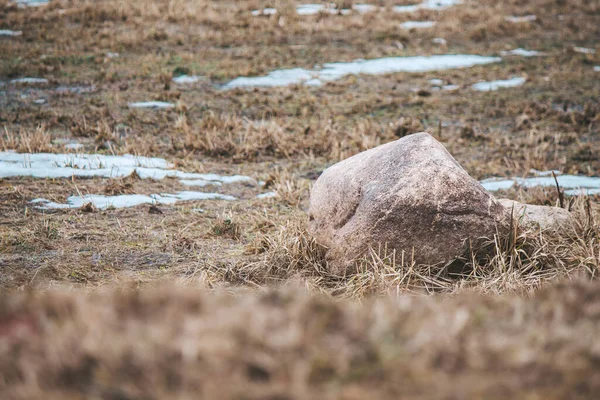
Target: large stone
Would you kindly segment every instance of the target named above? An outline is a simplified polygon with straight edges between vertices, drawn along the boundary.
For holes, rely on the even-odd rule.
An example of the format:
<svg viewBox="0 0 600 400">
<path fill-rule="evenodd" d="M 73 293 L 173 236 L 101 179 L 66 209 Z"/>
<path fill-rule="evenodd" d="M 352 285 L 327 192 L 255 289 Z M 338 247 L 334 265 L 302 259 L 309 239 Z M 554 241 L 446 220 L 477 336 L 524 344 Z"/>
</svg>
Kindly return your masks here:
<svg viewBox="0 0 600 400">
<path fill-rule="evenodd" d="M 498 200 L 505 208 L 505 219 L 510 220 L 511 211 L 515 219 L 523 226 L 527 228 L 540 229 L 545 231 L 550 230 L 560 230 L 568 228 L 573 222 L 573 218 L 570 212 L 562 208 L 556 207 L 524 204 L 513 200 L 503 199 Z"/>
<path fill-rule="evenodd" d="M 407 261 L 413 257 L 417 263 L 428 264 L 444 263 L 463 255 L 470 249 L 476 250 L 482 239 L 493 237 L 505 214 L 505 208 L 475 180 L 470 177 L 440 143 L 426 133 L 417 133 L 358 154 L 334 165 L 324 171 L 312 189 L 309 210 L 309 230 L 318 243 L 328 248 L 327 258 L 334 273 L 343 273 L 354 265 L 353 261 L 368 254 L 370 248 L 377 251 L 387 245 L 387 251 L 396 250 L 398 260 L 403 250 Z"/>
</svg>

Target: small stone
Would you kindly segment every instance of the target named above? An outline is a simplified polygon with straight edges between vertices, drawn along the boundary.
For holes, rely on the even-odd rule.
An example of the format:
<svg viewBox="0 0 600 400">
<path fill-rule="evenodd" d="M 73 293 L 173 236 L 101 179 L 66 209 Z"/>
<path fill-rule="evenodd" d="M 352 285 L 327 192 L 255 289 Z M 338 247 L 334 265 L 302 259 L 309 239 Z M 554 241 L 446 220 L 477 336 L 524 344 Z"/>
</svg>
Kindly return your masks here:
<svg viewBox="0 0 600 400">
<path fill-rule="evenodd" d="M 542 230 L 560 230 L 565 228 L 573 222 L 573 218 L 570 212 L 562 208 L 549 206 L 544 206 L 524 204 L 508 199 L 500 199 L 499 203 L 505 207 L 505 218 L 509 222 L 511 212 L 514 210 L 513 216 L 520 221 L 520 224 L 528 228 L 538 228 Z"/>
</svg>

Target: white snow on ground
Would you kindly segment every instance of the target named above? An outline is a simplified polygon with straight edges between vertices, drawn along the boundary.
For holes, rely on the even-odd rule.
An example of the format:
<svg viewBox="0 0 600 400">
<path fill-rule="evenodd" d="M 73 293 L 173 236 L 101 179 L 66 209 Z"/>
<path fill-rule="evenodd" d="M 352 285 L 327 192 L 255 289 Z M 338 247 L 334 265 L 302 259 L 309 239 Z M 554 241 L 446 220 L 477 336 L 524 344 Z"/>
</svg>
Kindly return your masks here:
<svg viewBox="0 0 600 400">
<path fill-rule="evenodd" d="M 572 49 L 576 52 L 586 54 L 595 54 L 597 50 L 593 49 L 580 47 L 575 47 Z"/>
<path fill-rule="evenodd" d="M 80 149 L 84 147 L 84 145 L 80 143 L 68 143 L 64 145 L 64 148 L 74 150 Z"/>
<path fill-rule="evenodd" d="M 322 13 L 348 15 L 355 11 L 362 14 L 386 9 L 385 8 L 370 4 L 354 4 L 351 9 L 338 9 L 335 3 L 326 3 L 324 4 L 301 4 L 296 7 L 296 14 L 303 16 L 315 15 Z M 392 12 L 401 13 L 414 12 L 420 10 L 442 10 L 458 4 L 462 4 L 462 0 L 426 0 L 421 3 L 412 5 L 402 6 L 396 6 L 392 7 Z M 273 15 L 278 13 L 277 9 L 273 8 L 266 8 L 261 10 L 260 9 L 254 10 L 250 13 L 255 17 Z"/>
<path fill-rule="evenodd" d="M 492 178 L 481 181 L 480 182 L 484 188 L 490 191 L 495 191 L 504 189 L 508 189 L 516 185 L 527 188 L 540 186 L 545 187 L 556 187 L 555 178 L 543 173 L 539 176 L 526 178 L 518 178 L 518 177 L 507 179 Z M 560 188 L 570 189 L 564 193 L 572 195 L 584 192 L 596 192 L 600 190 L 600 177 L 591 177 L 571 175 L 559 175 L 557 178 Z"/>
<path fill-rule="evenodd" d="M 316 15 L 320 13 L 324 13 L 337 14 L 339 13 L 345 15 L 349 14 L 352 11 L 348 9 L 344 9 L 338 10 L 333 2 L 328 4 L 306 4 L 298 5 L 295 12 L 299 15 Z"/>
<path fill-rule="evenodd" d="M 143 204 L 172 204 L 181 201 L 206 200 L 224 200 L 233 201 L 238 199 L 236 197 L 215 193 L 209 193 L 189 191 L 185 191 L 174 194 L 166 194 L 166 193 L 146 195 L 133 194 L 110 196 L 98 195 L 71 196 L 67 199 L 67 203 L 57 203 L 41 198 L 35 199 L 29 202 L 35 204 L 36 208 L 45 209 L 77 209 L 91 202 L 98 209 L 134 207 Z"/>
<path fill-rule="evenodd" d="M 351 8 L 359 13 L 367 13 L 376 11 L 382 8 L 369 4 L 354 4 Z"/>
<path fill-rule="evenodd" d="M 461 88 L 460 87 L 459 85 L 452 84 L 448 84 L 450 85 L 446 85 L 442 86 L 442 90 L 447 91 L 455 91 Z"/>
<path fill-rule="evenodd" d="M 593 69 L 595 72 L 600 72 L 600 66 L 594 66 Z"/>
<path fill-rule="evenodd" d="M 277 9 L 273 8 L 266 8 L 262 10 L 255 10 L 250 13 L 254 16 L 262 16 L 273 15 L 277 14 Z"/>
<path fill-rule="evenodd" d="M 600 188 L 594 188 L 586 189 L 582 188 L 580 189 L 575 189 L 565 190 L 564 193 L 569 196 L 590 195 L 599 195 L 600 193 Z"/>
<path fill-rule="evenodd" d="M 400 27 L 407 30 L 414 29 L 422 29 L 429 28 L 433 27 L 436 23 L 435 21 L 407 21 L 400 24 Z"/>
<path fill-rule="evenodd" d="M 143 180 L 149 178 L 159 180 L 169 177 L 177 178 L 181 180 L 199 180 L 221 184 L 244 182 L 255 183 L 253 178 L 241 175 L 225 176 L 209 173 L 188 173 L 172 169 L 172 165 L 162 158 L 152 158 L 129 155 L 117 156 L 82 154 L 17 153 L 9 151 L 0 153 L 0 178 L 27 176 L 37 178 L 68 178 L 72 176 L 85 177 L 98 177 L 117 178 L 129 176 L 135 171 Z"/>
<path fill-rule="evenodd" d="M 444 83 L 445 82 L 441 79 L 431 79 L 428 81 L 431 85 L 438 86 L 442 86 Z"/>
<path fill-rule="evenodd" d="M 188 84 L 195 83 L 201 80 L 202 79 L 198 76 L 194 76 L 183 75 L 176 77 L 175 76 L 172 80 L 176 83 L 181 84 Z"/>
<path fill-rule="evenodd" d="M 9 83 L 16 84 L 44 84 L 49 82 L 48 80 L 43 78 L 24 77 L 22 78 L 18 78 L 10 80 Z"/>
<path fill-rule="evenodd" d="M 502 51 L 501 50 L 500 55 L 505 56 L 510 56 L 512 55 L 517 56 L 530 57 L 542 55 L 545 54 L 538 51 L 532 50 L 527 50 L 522 48 L 518 48 L 508 51 Z"/>
<path fill-rule="evenodd" d="M 268 192 L 260 194 L 259 194 L 255 197 L 258 199 L 264 199 L 273 198 L 277 197 L 277 193 L 272 191 L 273 192 Z"/>
<path fill-rule="evenodd" d="M 506 88 L 517 87 L 523 85 L 526 81 L 526 79 L 521 77 L 516 77 L 506 80 L 499 80 L 487 82 L 480 82 L 475 84 L 471 86 L 472 89 L 478 91 L 495 91 L 501 88 Z"/>
<path fill-rule="evenodd" d="M 531 22 L 536 20 L 537 19 L 536 15 L 527 15 L 523 16 L 509 16 L 505 18 L 505 20 L 510 22 L 517 23 Z"/>
<path fill-rule="evenodd" d="M 295 68 L 293 69 L 277 70 L 269 73 L 267 76 L 257 77 L 242 77 L 234 79 L 224 86 L 225 89 L 230 89 L 238 87 L 272 87 L 285 86 L 302 83 L 308 86 L 317 86 L 322 84 L 318 77 L 321 71 L 312 71 L 300 68 Z"/>
<path fill-rule="evenodd" d="M 420 10 L 442 10 L 462 3 L 462 0 L 426 0 L 421 3 L 413 5 L 397 6 L 392 7 L 392 11 L 399 13 L 407 13 L 414 12 Z"/>
<path fill-rule="evenodd" d="M 19 8 L 32 7 L 38 7 L 43 6 L 49 4 L 49 0 L 14 0 L 14 4 L 15 2 L 17 4 Z"/>
<path fill-rule="evenodd" d="M 149 101 L 147 102 L 142 102 L 130 103 L 129 106 L 131 108 L 141 108 L 160 109 L 164 109 L 171 108 L 175 107 L 175 104 L 166 102 L 158 101 Z"/>
<path fill-rule="evenodd" d="M 439 37 L 435 37 L 437 38 L 432 39 L 432 42 L 436 44 L 442 45 L 446 45 L 447 43 L 446 39 Z"/>
<path fill-rule="evenodd" d="M 4 29 L 0 29 L 0 36 L 20 36 L 22 35 L 22 31 L 16 31 Z"/>
<path fill-rule="evenodd" d="M 119 57 L 119 53 L 114 52 L 110 52 L 106 53 L 106 55 L 108 58 L 117 58 Z"/>
<path fill-rule="evenodd" d="M 286 86 L 294 84 L 301 84 L 318 86 L 324 81 L 333 81 L 352 74 L 364 74 L 375 75 L 399 72 L 423 72 L 461 68 L 493 63 L 502 61 L 500 57 L 488 57 L 476 55 L 462 55 L 445 55 L 402 57 L 392 57 L 369 60 L 361 60 L 350 62 L 327 63 L 319 70 L 308 70 L 299 68 L 273 71 L 266 76 L 254 77 L 240 77 L 233 80 L 224 86 L 224 90 L 243 87 L 267 87 Z"/>
</svg>

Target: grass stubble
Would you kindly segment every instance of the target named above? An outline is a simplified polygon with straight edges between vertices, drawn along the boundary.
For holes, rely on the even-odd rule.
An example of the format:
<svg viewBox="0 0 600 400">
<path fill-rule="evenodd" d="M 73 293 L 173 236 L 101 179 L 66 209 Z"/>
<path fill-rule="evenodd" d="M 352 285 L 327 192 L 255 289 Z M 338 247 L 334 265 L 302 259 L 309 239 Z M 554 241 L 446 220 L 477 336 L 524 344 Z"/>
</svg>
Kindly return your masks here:
<svg viewBox="0 0 600 400">
<path fill-rule="evenodd" d="M 46 7 L 24 10 L 0 0 L 0 24 L 23 33 L 20 38 L 0 39 L 0 75 L 3 80 L 25 76 L 48 78 L 48 85 L 3 85 L 0 100 L 0 149 L 24 152 L 66 152 L 64 144 L 76 140 L 89 152 L 165 157 L 186 171 L 252 175 L 278 194 L 274 199 L 256 200 L 257 189 L 237 184 L 212 189 L 245 199 L 234 203 L 213 201 L 103 210 L 39 211 L 27 202 L 38 197 L 64 202 L 72 194 L 170 193 L 187 189 L 176 180 L 109 179 L 5 179 L 0 182 L 0 387 L 1 398 L 268 398 L 272 399 L 357 398 L 593 398 L 598 389 L 598 264 L 598 198 L 581 196 L 565 202 L 555 188 L 515 188 L 498 195 L 533 204 L 561 205 L 573 211 L 573 224 L 557 232 L 526 229 L 515 219 L 507 231 L 489 239 L 489 254 L 482 258 L 468 253 L 452 265 L 414 265 L 410 252 L 394 253 L 381 246 L 357 263 L 357 271 L 340 277 L 329 273 L 323 251 L 306 232 L 306 210 L 310 186 L 326 166 L 364 150 L 425 129 L 441 141 L 473 177 L 522 176 L 535 169 L 596 176 L 599 170 L 600 86 L 592 65 L 600 65 L 598 55 L 576 53 L 574 47 L 597 48 L 599 7 L 595 1 L 472 1 L 440 12 L 420 11 L 414 15 L 392 14 L 295 16 L 293 1 L 70 1 L 54 0 Z M 301 87 L 222 91 L 219 86 L 238 75 L 261 75 L 275 69 L 388 56 L 457 53 L 492 55 L 520 46 L 545 52 L 544 57 L 507 57 L 499 64 L 442 72 L 350 77 L 315 88 Z M 492 93 L 474 93 L 467 88 L 480 80 L 508 79 L 512 76 L 528 77 L 525 86 Z M 176 108 L 159 112 L 128 109 L 129 101 L 174 101 Z M 434 29 L 404 32 L 397 24 L 409 20 L 437 20 Z M 456 92 L 436 92 L 427 81 L 435 77 L 462 87 Z M 177 85 L 170 80 L 183 72 L 204 77 L 192 86 Z M 253 18 L 249 11 L 269 5 L 280 9 L 277 16 Z M 507 22 L 504 16 L 536 14 L 536 21 L 519 24 Z M 434 37 L 446 38 L 446 46 L 432 43 Z M 405 2 L 378 2 L 387 7 Z"/>
</svg>

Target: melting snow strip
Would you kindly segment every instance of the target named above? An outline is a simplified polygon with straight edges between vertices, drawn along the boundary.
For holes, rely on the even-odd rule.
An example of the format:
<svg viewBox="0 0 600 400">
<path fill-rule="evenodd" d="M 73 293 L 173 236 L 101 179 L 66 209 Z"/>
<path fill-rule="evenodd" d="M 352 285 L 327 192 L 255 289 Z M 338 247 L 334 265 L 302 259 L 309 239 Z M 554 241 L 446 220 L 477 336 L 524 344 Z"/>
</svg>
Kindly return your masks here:
<svg viewBox="0 0 600 400">
<path fill-rule="evenodd" d="M 526 178 L 518 178 L 518 177 L 507 179 L 492 178 L 481 181 L 480 182 L 485 189 L 491 191 L 505 190 L 517 186 L 528 188 L 537 187 L 554 187 L 556 183 L 553 176 L 542 176 L 547 174 L 541 176 Z M 569 194 L 584 191 L 595 191 L 600 190 L 600 177 L 591 177 L 571 175 L 559 175 L 557 180 L 561 188 L 568 189 L 565 193 Z"/>
<path fill-rule="evenodd" d="M 379 75 L 400 72 L 423 72 L 471 67 L 477 65 L 482 65 L 501 61 L 501 57 L 488 57 L 476 55 L 436 55 L 432 56 L 400 57 L 392 57 L 369 60 L 361 60 L 350 62 L 326 63 L 320 70 L 309 70 L 298 68 L 273 71 L 266 76 L 252 77 L 239 77 L 226 84 L 223 89 L 262 87 L 277 87 L 295 84 L 302 84 L 310 86 L 319 86 L 324 81 L 333 81 L 348 75 L 357 74 Z"/>
<path fill-rule="evenodd" d="M 352 9 L 362 14 L 367 13 L 374 12 L 383 8 L 379 7 L 378 7 L 374 5 L 368 4 L 353 4 Z"/>
<path fill-rule="evenodd" d="M 267 16 L 274 15 L 278 13 L 277 9 L 273 8 L 266 8 L 262 10 L 254 10 L 250 13 L 254 16 Z"/>
<path fill-rule="evenodd" d="M 459 85 L 449 84 L 450 85 L 446 85 L 442 86 L 442 90 L 447 91 L 455 91 L 459 89 L 460 89 L 460 87 Z"/>
<path fill-rule="evenodd" d="M 113 156 L 89 154 L 61 154 L 39 153 L 33 154 L 8 151 L 0 153 L 0 178 L 19 177 L 24 176 L 38 178 L 69 178 L 73 176 L 82 177 L 95 177 L 118 178 L 129 176 L 135 171 L 140 178 L 160 180 L 169 177 L 185 180 L 199 180 L 221 184 L 242 183 L 255 183 L 254 179 L 248 176 L 239 175 L 225 176 L 209 173 L 189 173 L 171 169 L 173 166 L 164 159 L 134 156 L 133 155 Z"/>
<path fill-rule="evenodd" d="M 238 199 L 232 196 L 215 193 L 211 193 L 188 191 L 184 191 L 174 194 L 166 194 L 166 193 L 146 195 L 133 194 L 112 196 L 98 195 L 70 196 L 65 204 L 53 202 L 42 198 L 35 199 L 30 202 L 36 205 L 36 208 L 43 209 L 75 209 L 80 208 L 91 202 L 97 209 L 118 208 L 125 208 L 132 207 L 144 204 L 173 204 L 179 201 L 210 200 L 222 200 L 233 201 Z"/>
<path fill-rule="evenodd" d="M 181 84 L 188 84 L 195 83 L 201 80 L 201 77 L 197 76 L 181 75 L 182 76 L 175 77 L 171 80 L 176 83 Z"/>
<path fill-rule="evenodd" d="M 306 4 L 298 5 L 295 12 L 299 15 L 316 15 L 320 13 L 338 14 L 347 15 L 352 11 L 349 9 L 338 9 L 334 3 L 330 3 L 328 4 Z"/>
<path fill-rule="evenodd" d="M 354 11 L 361 14 L 373 12 L 380 10 L 385 10 L 385 8 L 369 4 L 355 4 L 350 8 L 337 8 L 336 3 L 327 3 L 325 4 L 302 4 L 297 6 L 296 11 L 297 15 L 306 16 L 317 15 L 321 13 L 345 15 L 349 15 Z M 412 5 L 402 6 L 396 6 L 392 7 L 392 11 L 398 13 L 403 13 L 414 12 L 420 10 L 443 10 L 452 6 L 462 3 L 462 0 L 426 0 L 421 3 Z M 278 13 L 277 9 L 273 8 L 265 8 L 251 11 L 251 15 L 257 17 L 274 15 Z"/>
<path fill-rule="evenodd" d="M 277 193 L 272 191 L 273 192 L 268 192 L 260 194 L 259 194 L 255 197 L 258 199 L 264 199 L 273 198 L 277 197 Z"/>
<path fill-rule="evenodd" d="M 15 2 L 17 4 L 19 8 L 32 7 L 37 7 L 44 6 L 48 4 L 49 4 L 49 0 L 14 0 L 14 4 Z"/>
<path fill-rule="evenodd" d="M 593 188 L 589 189 L 582 188 L 578 189 L 575 189 L 565 190 L 564 193 L 569 196 L 573 196 L 586 195 L 590 196 L 593 195 L 599 195 L 600 193 L 600 188 Z"/>
<path fill-rule="evenodd" d="M 415 29 L 422 29 L 429 28 L 433 27 L 436 23 L 435 21 L 407 21 L 400 24 L 400 27 L 406 30 Z"/>
<path fill-rule="evenodd" d="M 150 101 L 146 102 L 142 102 L 130 103 L 129 106 L 131 108 L 142 108 L 159 109 L 163 109 L 174 108 L 176 104 L 166 102 L 158 101 Z"/>
<path fill-rule="evenodd" d="M 0 29 L 0 36 L 20 36 L 22 35 L 22 31 L 16 31 L 4 29 Z"/>
<path fill-rule="evenodd" d="M 593 69 L 593 71 L 598 72 L 600 72 L 600 66 L 594 66 Z"/>
<path fill-rule="evenodd" d="M 516 77 L 506 80 L 499 80 L 487 82 L 480 82 L 475 84 L 471 86 L 472 89 L 478 91 L 495 91 L 501 88 L 506 88 L 517 87 L 522 85 L 526 82 L 526 78 Z"/>
<path fill-rule="evenodd" d="M 462 3 L 462 0 L 426 0 L 420 4 L 400 6 L 396 6 L 392 7 L 392 11 L 398 13 L 411 13 L 420 10 L 443 10 L 448 8 Z"/>
<path fill-rule="evenodd" d="M 18 78 L 10 80 L 9 83 L 14 84 L 45 84 L 49 82 L 48 80 L 44 78 L 24 77 L 22 78 Z"/>
<path fill-rule="evenodd" d="M 596 50 L 595 49 L 580 47 L 575 47 L 572 49 L 576 52 L 584 54 L 595 54 L 596 52 Z"/>
<path fill-rule="evenodd" d="M 536 20 L 537 19 L 536 15 L 527 15 L 523 16 L 509 16 L 505 18 L 505 20 L 510 22 L 517 23 L 531 22 Z"/>
<path fill-rule="evenodd" d="M 502 51 L 501 50 L 500 55 L 505 56 L 509 56 L 513 55 L 516 56 L 531 57 L 535 56 L 544 55 L 545 54 L 538 51 L 532 50 L 527 50 L 522 48 L 518 48 L 508 51 Z"/>
</svg>

